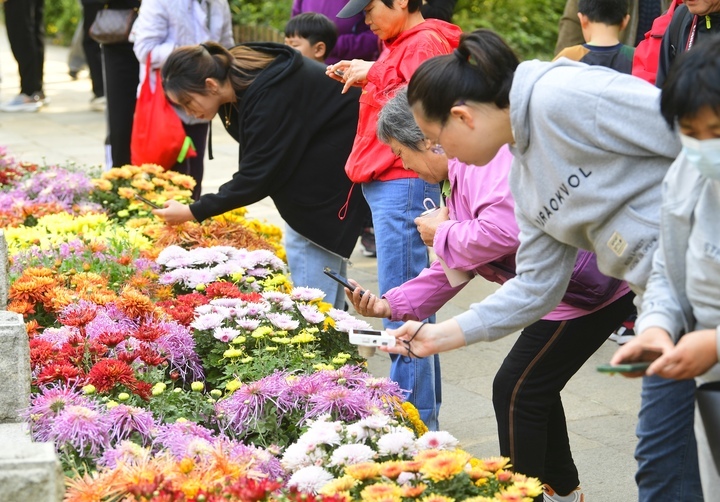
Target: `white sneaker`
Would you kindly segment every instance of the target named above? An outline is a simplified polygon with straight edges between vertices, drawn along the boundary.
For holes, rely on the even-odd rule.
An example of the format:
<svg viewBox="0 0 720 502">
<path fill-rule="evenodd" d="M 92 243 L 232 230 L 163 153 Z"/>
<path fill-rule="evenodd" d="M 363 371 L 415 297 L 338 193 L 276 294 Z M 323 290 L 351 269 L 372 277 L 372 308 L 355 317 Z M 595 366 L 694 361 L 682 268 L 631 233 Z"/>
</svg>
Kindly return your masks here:
<svg viewBox="0 0 720 502">
<path fill-rule="evenodd" d="M 615 341 L 619 345 L 623 345 L 628 342 L 634 339 L 635 333 L 633 329 L 626 328 L 625 326 L 621 326 L 609 336 L 609 340 Z"/>
<path fill-rule="evenodd" d="M 102 97 L 97 97 L 93 98 L 90 102 L 90 106 L 91 110 L 100 112 L 104 112 L 106 108 L 106 97 L 104 96 L 100 96 Z"/>
<path fill-rule="evenodd" d="M 544 483 L 543 488 L 543 498 L 544 502 L 584 502 L 584 495 L 580 487 L 578 487 L 567 495 L 562 496 L 558 494 L 548 485 Z"/>
<path fill-rule="evenodd" d="M 40 101 L 34 99 L 30 96 L 21 93 L 12 99 L 0 105 L 0 110 L 7 112 L 36 112 L 40 109 L 42 105 Z"/>
</svg>

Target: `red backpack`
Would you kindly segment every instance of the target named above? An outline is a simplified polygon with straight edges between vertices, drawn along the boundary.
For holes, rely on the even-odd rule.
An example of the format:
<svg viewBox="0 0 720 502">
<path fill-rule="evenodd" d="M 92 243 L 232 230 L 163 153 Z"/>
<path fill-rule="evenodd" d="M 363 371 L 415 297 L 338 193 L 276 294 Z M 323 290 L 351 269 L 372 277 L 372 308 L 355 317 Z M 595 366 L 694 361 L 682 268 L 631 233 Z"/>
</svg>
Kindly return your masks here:
<svg viewBox="0 0 720 502">
<path fill-rule="evenodd" d="M 645 34 L 645 38 L 636 47 L 633 59 L 632 70 L 632 75 L 639 77 L 655 85 L 656 76 L 658 69 L 662 39 L 672 19 L 675 10 L 677 6 L 683 3 L 683 0 L 673 0 L 666 12 L 654 20 L 651 29 Z"/>
</svg>

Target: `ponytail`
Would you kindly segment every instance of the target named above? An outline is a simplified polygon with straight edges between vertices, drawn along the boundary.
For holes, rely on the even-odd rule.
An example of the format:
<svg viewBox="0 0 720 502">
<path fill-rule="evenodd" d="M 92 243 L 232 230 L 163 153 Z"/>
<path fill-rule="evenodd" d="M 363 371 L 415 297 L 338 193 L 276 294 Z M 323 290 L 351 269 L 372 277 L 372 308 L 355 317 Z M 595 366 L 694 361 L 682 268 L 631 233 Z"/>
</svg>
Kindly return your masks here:
<svg viewBox="0 0 720 502">
<path fill-rule="evenodd" d="M 241 45 L 228 50 L 216 42 L 209 41 L 195 46 L 187 46 L 179 47 L 170 54 L 162 69 L 163 86 L 166 93 L 172 93 L 181 105 L 185 105 L 190 93 L 206 95 L 207 91 L 205 82 L 208 77 L 223 83 L 229 78 L 235 92 L 242 92 L 250 86 L 259 72 L 263 69 L 273 60 L 274 56 Z"/>
<path fill-rule="evenodd" d="M 459 45 L 451 54 L 432 58 L 422 63 L 411 78 L 408 88 L 408 100 L 411 106 L 419 102 L 426 118 L 444 124 L 448 117 L 451 108 L 460 100 L 484 103 L 491 103 L 502 109 L 509 107 L 509 94 L 514 73 L 519 61 L 510 47 L 496 33 L 486 29 L 480 29 L 463 36 Z"/>
</svg>

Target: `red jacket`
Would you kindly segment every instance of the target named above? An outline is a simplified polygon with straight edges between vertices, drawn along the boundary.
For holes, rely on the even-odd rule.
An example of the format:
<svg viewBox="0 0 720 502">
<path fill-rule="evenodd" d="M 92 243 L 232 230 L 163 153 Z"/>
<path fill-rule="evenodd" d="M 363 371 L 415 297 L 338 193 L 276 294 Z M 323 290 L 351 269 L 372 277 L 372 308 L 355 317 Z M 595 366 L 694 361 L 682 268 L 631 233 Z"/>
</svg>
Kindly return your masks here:
<svg viewBox="0 0 720 502">
<path fill-rule="evenodd" d="M 428 19 L 413 28 L 401 33 L 398 37 L 387 42 L 387 49 L 373 65 L 367 75 L 367 81 L 363 88 L 361 97 L 358 127 L 352 150 L 345 167 L 347 175 L 353 182 L 360 183 L 376 180 L 388 180 L 404 178 L 417 177 L 415 173 L 404 169 L 400 159 L 394 155 L 389 147 L 376 138 L 377 117 L 383 105 L 394 96 L 397 90 L 406 86 L 414 72 L 422 62 L 435 56 L 448 54 L 458 46 L 460 36 L 462 32 L 460 28 L 449 23 L 435 19 Z"/>
</svg>

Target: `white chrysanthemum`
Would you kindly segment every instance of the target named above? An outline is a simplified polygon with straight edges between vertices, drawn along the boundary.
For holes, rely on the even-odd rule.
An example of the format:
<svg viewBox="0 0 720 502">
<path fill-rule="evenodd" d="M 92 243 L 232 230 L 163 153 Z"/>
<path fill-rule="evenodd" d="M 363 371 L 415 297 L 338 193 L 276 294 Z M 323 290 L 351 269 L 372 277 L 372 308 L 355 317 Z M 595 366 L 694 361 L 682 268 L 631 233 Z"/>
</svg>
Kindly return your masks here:
<svg viewBox="0 0 720 502">
<path fill-rule="evenodd" d="M 385 427 L 389 424 L 391 419 L 388 415 L 381 413 L 373 413 L 375 414 L 366 417 L 358 421 L 357 424 L 360 426 L 368 429 L 377 430 L 383 429 Z"/>
<path fill-rule="evenodd" d="M 303 443 L 297 442 L 288 446 L 285 450 L 281 459 L 282 466 L 289 471 L 293 472 L 308 466 L 313 465 L 313 462 L 308 455 L 307 446 Z"/>
<path fill-rule="evenodd" d="M 446 450 L 454 450 L 459 444 L 458 440 L 447 431 L 428 431 L 415 442 L 419 450 L 433 449 Z"/>
<path fill-rule="evenodd" d="M 338 447 L 332 454 L 330 460 L 330 465 L 335 466 L 343 466 L 372 461 L 377 453 L 374 450 L 365 444 L 346 444 Z"/>
<path fill-rule="evenodd" d="M 363 441 L 369 437 L 369 430 L 358 423 L 354 423 L 346 426 L 346 435 L 354 441 L 358 442 Z"/>
<path fill-rule="evenodd" d="M 304 301 L 322 300 L 326 295 L 321 289 L 308 287 L 294 287 L 290 294 L 293 300 Z"/>
<path fill-rule="evenodd" d="M 317 494 L 323 486 L 334 479 L 333 475 L 321 467 L 317 466 L 309 466 L 301 469 L 292 475 L 288 482 L 288 487 L 296 487 L 299 491 Z"/>
<path fill-rule="evenodd" d="M 196 317 L 194 321 L 191 323 L 191 327 L 200 331 L 207 330 L 213 330 L 221 326 L 226 317 L 215 313 L 208 313 Z"/>
<path fill-rule="evenodd" d="M 338 422 L 323 422 L 310 427 L 305 434 L 301 436 L 300 440 L 310 443 L 319 444 L 337 445 L 341 443 L 341 437 L 338 430 L 339 428 L 332 426 Z"/>
<path fill-rule="evenodd" d="M 394 456 L 413 455 L 418 451 L 415 442 L 415 438 L 412 432 L 406 429 L 399 431 L 390 433 L 382 436 L 378 439 L 377 444 L 378 452 L 382 455 L 390 455 Z"/>
</svg>

